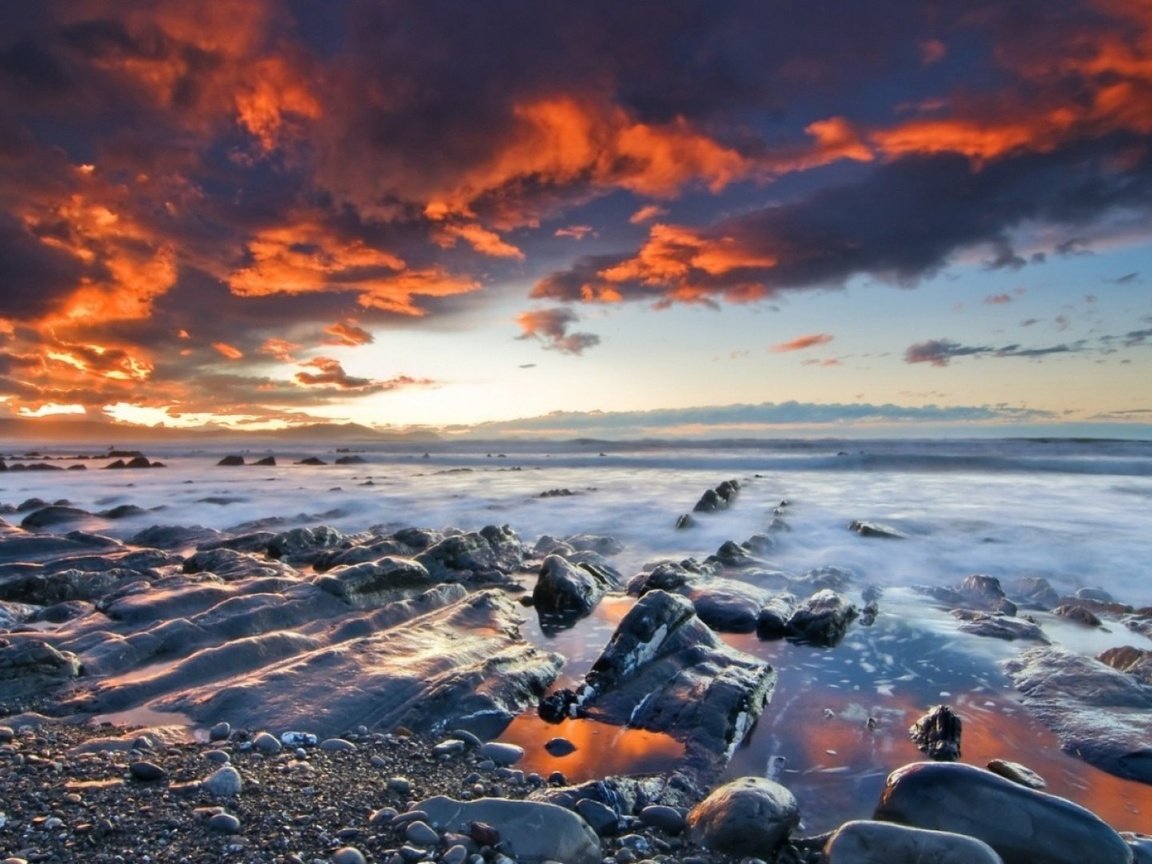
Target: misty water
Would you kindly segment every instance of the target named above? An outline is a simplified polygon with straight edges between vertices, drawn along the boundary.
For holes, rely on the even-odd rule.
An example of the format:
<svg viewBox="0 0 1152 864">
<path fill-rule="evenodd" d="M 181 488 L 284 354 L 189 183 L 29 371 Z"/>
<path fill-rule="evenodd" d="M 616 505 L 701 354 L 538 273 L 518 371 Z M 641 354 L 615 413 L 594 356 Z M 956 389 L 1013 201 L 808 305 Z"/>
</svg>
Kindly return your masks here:
<svg viewBox="0 0 1152 864">
<path fill-rule="evenodd" d="M 488 524 L 509 524 L 530 549 L 542 535 L 598 534 L 616 537 L 626 549 L 609 560 L 627 579 L 657 559 L 705 558 L 727 540 L 739 542 L 765 530 L 782 501 L 788 530 L 776 533 L 771 565 L 793 575 L 824 565 L 845 568 L 856 576 L 848 595 L 858 604 L 865 585 L 884 589 L 874 626 L 853 626 L 839 647 L 825 649 L 728 634 L 726 642 L 771 661 L 781 676 L 773 700 L 731 763 L 728 774 L 777 777 L 799 797 L 807 831 L 817 831 L 870 812 L 888 771 L 921 757 L 906 736 L 908 725 L 929 705 L 952 704 L 964 719 L 964 761 L 979 765 L 996 756 L 1025 763 L 1047 777 L 1050 790 L 1089 806 L 1119 829 L 1146 829 L 1152 822 L 1152 788 L 1111 777 L 1060 751 L 1056 737 L 1027 715 L 999 666 L 1021 646 L 958 632 L 956 620 L 912 589 L 916 585 L 954 585 L 973 572 L 1009 580 L 1042 576 L 1062 595 L 1095 586 L 1136 607 L 1152 605 L 1152 442 L 1004 441 L 918 442 L 800 441 L 681 446 L 440 443 L 401 448 L 355 447 L 364 464 L 331 465 L 345 451 L 296 445 L 145 448 L 163 470 L 99 471 L 108 459 L 72 460 L 99 451 L 71 445 L 39 449 L 59 465 L 86 464 L 89 470 L 0 473 L 0 502 L 16 505 L 33 496 L 97 512 L 130 503 L 149 512 L 115 522 L 94 518 L 79 527 L 124 539 L 151 525 L 196 525 L 232 531 L 328 524 L 350 533 L 376 526 L 476 529 Z M 516 720 L 503 736 L 527 746 L 526 770 L 563 770 L 571 780 L 633 770 L 659 770 L 674 763 L 679 746 L 654 734 L 571 720 L 558 729 L 528 715 Z M 531 609 L 524 609 L 526 635 L 568 658 L 558 686 L 572 685 L 587 670 L 632 602 L 622 595 L 605 600 L 594 615 L 558 634 L 544 635 Z M 1119 625 L 1091 631 L 1038 612 L 1037 619 L 1057 644 L 1088 654 L 1122 643 L 1151 649 L 1150 640 Z M 689 530 L 675 530 L 677 517 L 690 511 L 702 492 L 729 478 L 742 486 L 732 508 L 699 516 Z M 860 537 L 847 529 L 852 519 L 884 523 L 907 535 L 899 541 Z M 576 754 L 553 760 L 539 745 L 559 733 L 581 745 Z M 215 465 L 225 453 L 242 453 L 248 462 L 274 454 L 277 467 Z M 293 463 L 314 455 L 330 464 L 312 467 Z M 22 449 L 9 446 L 5 458 L 21 462 Z"/>
</svg>

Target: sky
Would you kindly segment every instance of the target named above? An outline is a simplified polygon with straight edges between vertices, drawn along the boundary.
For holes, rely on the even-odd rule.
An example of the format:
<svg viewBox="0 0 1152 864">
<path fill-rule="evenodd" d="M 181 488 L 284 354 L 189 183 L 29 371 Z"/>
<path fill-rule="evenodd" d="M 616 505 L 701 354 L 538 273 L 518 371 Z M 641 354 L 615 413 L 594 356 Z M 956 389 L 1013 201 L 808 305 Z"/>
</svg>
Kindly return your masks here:
<svg viewBox="0 0 1152 864">
<path fill-rule="evenodd" d="M 0 0 L 0 416 L 76 418 L 193 427 L 273 428 L 334 420 L 384 428 L 578 433 L 583 429 L 675 434 L 1004 433 L 1025 429 L 1152 438 L 1152 3 L 1147 0 L 832 0 L 704 1 L 388 0 Z"/>
</svg>

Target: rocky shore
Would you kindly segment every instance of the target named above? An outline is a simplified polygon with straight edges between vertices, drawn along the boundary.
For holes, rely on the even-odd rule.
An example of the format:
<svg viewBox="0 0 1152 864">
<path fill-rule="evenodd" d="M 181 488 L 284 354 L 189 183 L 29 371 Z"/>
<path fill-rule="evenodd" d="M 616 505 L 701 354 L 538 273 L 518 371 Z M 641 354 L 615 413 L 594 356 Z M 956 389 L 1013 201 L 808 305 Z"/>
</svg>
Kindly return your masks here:
<svg viewBox="0 0 1152 864">
<path fill-rule="evenodd" d="M 17 861 L 463 862 L 597 864 L 601 862 L 770 862 L 818 864 L 1146 862 L 1152 860 L 1152 839 L 1121 835 L 1087 810 L 1043 791 L 1025 766 L 993 771 L 961 763 L 960 719 L 944 708 L 912 727 L 917 743 L 937 761 L 895 766 L 869 820 L 852 820 L 826 835 L 804 837 L 799 804 L 778 776 L 723 780 L 724 768 L 770 706 L 779 673 L 770 663 L 725 641 L 721 634 L 748 634 L 833 652 L 851 628 L 870 626 L 883 611 L 883 592 L 834 565 L 792 574 L 769 559 L 788 527 L 789 503 L 774 508 L 760 533 L 698 558 L 653 561 L 628 577 L 611 563 L 620 546 L 612 537 L 581 535 L 524 541 L 506 524 L 474 531 L 376 528 L 349 534 L 326 524 L 269 531 L 256 524 L 225 533 L 197 526 L 155 525 L 118 540 L 97 529 L 143 511 L 99 512 L 58 501 L 9 508 L 24 515 L 19 526 L 0 520 L 0 852 Z M 1144 641 L 1152 610 L 1126 607 L 1092 588 L 1066 598 L 1033 580 L 1005 586 L 992 577 L 970 576 L 952 588 L 923 587 L 922 594 L 957 618 L 962 636 L 1033 643 L 1006 666 L 1025 704 L 1080 757 L 1118 776 L 1152 783 L 1150 651 L 1134 647 L 1089 658 L 1053 647 L 1036 613 L 1090 627 L 1120 626 Z M 674 767 L 658 775 L 602 777 L 579 783 L 517 767 L 524 750 L 499 738 L 512 720 L 532 711 L 551 723 L 572 718 L 659 733 L 683 749 Z M 524 615 L 536 615 L 545 634 L 572 627 L 611 595 L 634 598 L 592 664 L 556 686 L 567 658 L 524 637 Z M 692 518 L 717 518 L 737 503 L 741 483 L 732 479 L 708 491 Z M 906 541 L 903 531 L 856 521 L 846 528 L 868 544 Z M 573 746 L 557 735 L 548 752 Z M 104 716 L 135 728 L 99 724 Z"/>
</svg>

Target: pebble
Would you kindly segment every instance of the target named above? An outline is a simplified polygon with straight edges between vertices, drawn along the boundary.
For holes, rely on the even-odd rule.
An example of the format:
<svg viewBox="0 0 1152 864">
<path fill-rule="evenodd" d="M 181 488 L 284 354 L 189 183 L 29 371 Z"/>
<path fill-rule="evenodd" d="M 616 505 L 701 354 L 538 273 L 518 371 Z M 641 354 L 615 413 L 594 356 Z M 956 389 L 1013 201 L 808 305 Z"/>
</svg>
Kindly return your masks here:
<svg viewBox="0 0 1152 864">
<path fill-rule="evenodd" d="M 221 721 L 212 726 L 209 732 L 209 741 L 225 741 L 231 736 L 231 725 L 226 721 Z"/>
<path fill-rule="evenodd" d="M 439 844 L 440 840 L 439 834 L 425 822 L 421 820 L 416 820 L 408 823 L 405 832 L 405 836 L 408 841 L 416 845 L 423 846 L 435 846 Z"/>
<path fill-rule="evenodd" d="M 4 725 L 0 725 L 0 742 L 5 744 L 10 743 L 14 740 L 15 734 L 11 726 Z"/>
<path fill-rule="evenodd" d="M 517 763 L 524 755 L 524 748 L 514 744 L 503 742 L 489 742 L 482 745 L 479 750 L 479 754 L 482 758 L 489 759 L 501 766 L 507 766 Z"/>
<path fill-rule="evenodd" d="M 357 847 L 345 846 L 334 851 L 330 858 L 331 864 L 367 864 L 365 856 Z"/>
<path fill-rule="evenodd" d="M 266 755 L 275 755 L 283 750 L 281 742 L 277 738 L 264 730 L 256 735 L 252 742 L 253 748 L 259 753 Z"/>
<path fill-rule="evenodd" d="M 397 809 L 390 807 L 385 807 L 376 810 L 370 815 L 368 825 L 373 828 L 379 828 L 392 825 L 395 818 L 398 814 Z"/>
<path fill-rule="evenodd" d="M 404 796 L 410 794 L 412 788 L 412 784 L 408 778 L 400 776 L 390 778 L 387 782 L 387 788 L 391 791 Z"/>
<path fill-rule="evenodd" d="M 233 797 L 241 792 L 243 784 L 240 773 L 230 764 L 219 769 L 204 780 L 202 784 L 205 791 L 216 797 Z"/>
<path fill-rule="evenodd" d="M 465 742 L 457 738 L 451 738 L 440 742 L 433 746 L 432 751 L 433 756 L 439 757 L 461 753 L 465 748 Z"/>
<path fill-rule="evenodd" d="M 329 738 L 322 741 L 319 745 L 320 749 L 329 752 L 347 752 L 356 750 L 356 745 L 350 741 L 342 738 Z"/>
<path fill-rule="evenodd" d="M 166 778 L 167 774 L 166 770 L 153 762 L 142 760 L 131 762 L 129 768 L 129 772 L 133 779 L 143 782 L 152 782 L 161 780 Z"/>
<path fill-rule="evenodd" d="M 232 834 L 239 833 L 241 824 L 240 821 L 235 815 L 225 812 L 215 814 L 210 817 L 207 824 L 209 829 L 221 833 Z"/>
<path fill-rule="evenodd" d="M 391 823 L 393 828 L 398 828 L 411 822 L 416 821 L 428 821 L 428 814 L 422 810 L 410 810 L 394 816 Z"/>
<path fill-rule="evenodd" d="M 400 848 L 399 853 L 403 860 L 409 862 L 415 862 L 423 860 L 427 857 L 428 853 L 424 850 L 410 845 L 405 845 Z"/>
<path fill-rule="evenodd" d="M 444 854 L 441 859 L 441 864 L 464 864 L 468 857 L 468 850 L 464 845 L 458 844 L 449 848 Z"/>
<path fill-rule="evenodd" d="M 684 816 L 675 808 L 664 805 L 649 805 L 640 810 L 639 817 L 644 824 L 658 829 L 672 835 L 680 834 L 686 826 Z"/>
<path fill-rule="evenodd" d="M 474 748 L 479 748 L 483 742 L 474 734 L 467 730 L 461 729 L 451 730 L 450 735 L 454 738 L 464 741 L 467 746 Z"/>
<path fill-rule="evenodd" d="M 286 731 L 280 736 L 280 740 L 285 746 L 293 748 L 302 747 L 313 747 L 317 745 L 319 739 L 316 735 L 309 733 L 297 731 Z"/>
<path fill-rule="evenodd" d="M 207 761 L 216 764 L 226 764 L 230 762 L 230 757 L 228 753 L 219 749 L 213 749 L 205 752 L 204 757 Z"/>
</svg>

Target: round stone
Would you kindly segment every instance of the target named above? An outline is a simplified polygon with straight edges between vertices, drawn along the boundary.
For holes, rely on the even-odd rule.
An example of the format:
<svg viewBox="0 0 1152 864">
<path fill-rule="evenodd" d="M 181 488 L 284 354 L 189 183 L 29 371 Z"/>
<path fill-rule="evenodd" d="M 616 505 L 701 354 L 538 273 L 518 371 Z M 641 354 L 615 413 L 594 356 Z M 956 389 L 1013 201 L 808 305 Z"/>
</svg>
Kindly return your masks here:
<svg viewBox="0 0 1152 864">
<path fill-rule="evenodd" d="M 464 864 L 468 857 L 468 850 L 464 845 L 458 844 L 449 848 L 444 854 L 441 859 L 441 864 Z"/>
<path fill-rule="evenodd" d="M 152 762 L 143 760 L 139 760 L 131 763 L 129 767 L 129 772 L 132 778 L 138 781 L 145 782 L 153 782 L 165 779 L 167 774 L 164 768 Z"/>
<path fill-rule="evenodd" d="M 571 754 L 577 750 L 576 745 L 568 739 L 561 737 L 555 737 L 548 740 L 544 746 L 545 750 L 551 755 L 555 757 L 562 757 Z"/>
<path fill-rule="evenodd" d="M 230 762 L 230 757 L 228 753 L 222 750 L 216 749 L 205 751 L 204 756 L 207 761 L 216 764 L 222 765 Z"/>
<path fill-rule="evenodd" d="M 319 745 L 320 749 L 329 752 L 345 752 L 354 751 L 356 748 L 355 744 L 343 738 L 329 738 L 322 741 Z"/>
<path fill-rule="evenodd" d="M 773 781 L 757 777 L 743 777 L 717 788 L 690 812 L 686 820 L 694 841 L 715 851 L 734 856 L 769 855 L 783 843 L 792 829 L 799 823 L 799 808 L 795 798 L 789 790 Z"/>
<path fill-rule="evenodd" d="M 259 753 L 266 755 L 274 755 L 282 751 L 282 744 L 276 737 L 265 731 L 262 731 L 256 735 L 252 742 L 253 748 Z"/>
<path fill-rule="evenodd" d="M 231 734 L 231 724 L 225 721 L 221 721 L 210 728 L 209 733 L 209 740 L 214 742 L 227 740 Z"/>
<path fill-rule="evenodd" d="M 489 759 L 498 765 L 505 766 L 515 764 L 524 756 L 524 749 L 518 745 L 502 742 L 489 742 L 482 745 L 478 754 L 485 759 Z"/>
<path fill-rule="evenodd" d="M 412 785 L 409 779 L 401 776 L 390 778 L 387 782 L 387 788 L 391 791 L 403 796 L 409 795 L 412 789 Z"/>
<path fill-rule="evenodd" d="M 644 824 L 658 829 L 668 834 L 676 835 L 682 832 L 685 826 L 684 817 L 678 809 L 664 805 L 649 805 L 640 810 L 639 817 Z"/>
<path fill-rule="evenodd" d="M 405 831 L 406 839 L 413 844 L 421 846 L 434 846 L 439 844 L 440 840 L 439 834 L 425 822 L 421 820 L 416 820 L 408 824 Z"/>
<path fill-rule="evenodd" d="M 234 834 L 240 832 L 240 821 L 235 815 L 225 812 L 213 814 L 208 821 L 208 828 L 219 833 Z"/>
<path fill-rule="evenodd" d="M 346 846 L 338 849 L 333 852 L 330 858 L 331 864 L 367 864 L 366 859 L 362 852 L 355 847 L 350 846 Z"/>
<path fill-rule="evenodd" d="M 204 780 L 202 784 L 203 789 L 213 796 L 223 798 L 232 797 L 240 793 L 243 785 L 240 773 L 232 765 L 227 765 L 219 769 Z"/>
</svg>

